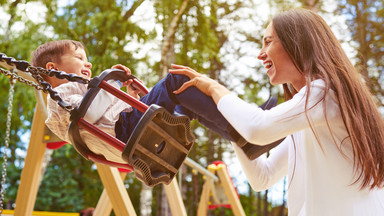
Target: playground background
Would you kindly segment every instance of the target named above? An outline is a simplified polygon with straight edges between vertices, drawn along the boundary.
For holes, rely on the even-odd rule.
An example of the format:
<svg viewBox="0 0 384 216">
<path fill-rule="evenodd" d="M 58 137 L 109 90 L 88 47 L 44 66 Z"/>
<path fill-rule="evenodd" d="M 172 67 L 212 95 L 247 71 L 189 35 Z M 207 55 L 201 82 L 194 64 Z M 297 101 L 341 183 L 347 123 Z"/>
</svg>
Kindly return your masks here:
<svg viewBox="0 0 384 216">
<path fill-rule="evenodd" d="M 213 0 L 209 1 L 167 0 L 160 1 L 148 0 L 107 0 L 103 1 L 89 0 L 16 0 L 10 1 L 0 0 L 0 51 L 15 58 L 29 61 L 31 52 L 39 45 L 49 40 L 58 39 L 74 39 L 84 43 L 95 75 L 117 63 L 125 64 L 142 80 L 150 87 L 166 74 L 170 63 L 188 65 L 226 85 L 246 100 L 260 104 L 272 94 L 282 96 L 282 89 L 270 86 L 261 62 L 257 60 L 264 28 L 273 14 L 282 9 L 297 7 L 305 7 L 316 11 L 322 15 L 331 26 L 356 66 L 376 97 L 378 105 L 383 109 L 383 103 L 384 31 L 384 1 L 318 0 L 263 1 L 251 0 L 235 1 Z M 47 161 L 36 201 L 35 211 L 77 212 L 88 207 L 95 206 L 103 188 L 94 165 L 84 159 L 69 145 L 65 145 L 61 149 L 46 152 Z M 195 145 L 189 157 L 205 167 L 216 160 L 222 160 L 228 165 L 229 171 L 240 194 L 241 202 L 247 215 L 285 215 L 286 184 L 285 180 L 269 190 L 260 192 L 255 192 L 251 190 L 239 166 L 230 143 L 193 121 L 194 132 L 197 138 Z M 17 83 L 15 89 L 14 105 L 11 132 L 10 150 L 5 153 L 9 156 L 5 189 L 5 208 L 13 209 L 29 137 L 32 118 L 36 101 L 33 88 Z M 144 215 L 167 215 L 169 211 L 162 187 L 146 188 L 130 173 L 125 181 L 126 186 L 136 211 Z M 204 179 L 187 167 L 183 167 L 178 178 L 188 215 L 195 215 Z M 4 153 L 3 146 L 6 128 L 6 117 L 8 102 L 9 78 L 0 75 L 0 123 L 1 157 Z M 231 215 L 231 211 L 224 208 L 209 211 L 211 215 Z M 144 202 L 139 198 L 149 193 L 151 202 Z"/>
</svg>

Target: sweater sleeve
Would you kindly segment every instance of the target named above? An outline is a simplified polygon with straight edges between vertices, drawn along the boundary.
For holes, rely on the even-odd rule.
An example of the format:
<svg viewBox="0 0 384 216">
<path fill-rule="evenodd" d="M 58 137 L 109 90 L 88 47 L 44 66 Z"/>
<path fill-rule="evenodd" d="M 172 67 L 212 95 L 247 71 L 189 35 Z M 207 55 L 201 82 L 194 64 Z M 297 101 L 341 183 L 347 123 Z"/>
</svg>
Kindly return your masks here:
<svg viewBox="0 0 384 216">
<path fill-rule="evenodd" d="M 218 104 L 218 109 L 237 131 L 249 142 L 261 145 L 266 145 L 294 133 L 309 127 L 322 124 L 325 124 L 324 109 L 323 110 L 324 85 L 322 81 L 312 83 L 311 92 L 307 102 L 306 97 L 306 87 L 304 87 L 290 100 L 280 104 L 277 106 L 269 110 L 263 110 L 257 106 L 246 102 L 232 94 L 225 95 L 220 100 Z"/>
<path fill-rule="evenodd" d="M 116 99 L 114 96 L 103 89 L 100 89 L 100 90 L 88 108 L 88 109 L 84 117 L 84 119 L 90 122 L 91 123 L 96 123 L 103 116 L 110 106 L 114 103 L 116 103 Z M 118 89 L 122 88 L 121 87 L 121 83 L 118 82 L 113 80 L 109 80 L 107 83 Z"/>
<path fill-rule="evenodd" d="M 293 139 L 289 135 L 282 143 L 275 148 L 271 150 L 271 155 L 267 158 L 265 154 L 252 161 L 248 159 L 243 150 L 236 144 L 232 142 L 236 154 L 239 160 L 245 174 L 252 189 L 256 191 L 260 191 L 265 190 L 271 187 L 288 174 L 288 160 L 289 142 Z"/>
</svg>

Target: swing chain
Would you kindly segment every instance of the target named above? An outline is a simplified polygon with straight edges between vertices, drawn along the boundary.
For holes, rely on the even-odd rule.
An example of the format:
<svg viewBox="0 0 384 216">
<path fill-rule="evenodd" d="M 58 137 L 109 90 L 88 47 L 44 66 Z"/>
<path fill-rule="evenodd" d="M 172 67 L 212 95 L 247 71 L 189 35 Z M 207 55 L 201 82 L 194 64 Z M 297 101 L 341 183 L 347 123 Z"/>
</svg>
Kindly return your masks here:
<svg viewBox="0 0 384 216">
<path fill-rule="evenodd" d="M 33 78 L 42 86 L 42 90 L 46 93 L 48 93 L 52 99 L 58 103 L 58 105 L 67 111 L 70 112 L 75 108 L 66 102 L 60 97 L 59 93 L 56 92 L 49 83 L 45 81 L 41 74 L 52 77 L 54 76 L 60 79 L 66 79 L 73 82 L 79 82 L 84 84 L 88 84 L 89 80 L 74 74 L 68 74 L 64 72 L 60 71 L 51 70 L 47 70 L 43 68 L 39 67 L 32 67 L 32 66 L 28 68 L 28 72 L 30 72 Z"/>
<path fill-rule="evenodd" d="M 11 121 L 12 115 L 13 99 L 15 82 L 15 78 L 14 80 L 12 76 L 10 79 L 10 85 L 8 103 L 8 109 L 6 127 L 6 133 L 4 151 L 2 169 L 1 192 L 0 190 L 0 215 L 2 214 L 4 202 L 5 192 L 5 188 L 7 172 L 7 162 L 8 158 L 7 153 L 9 146 L 11 130 Z"/>
<path fill-rule="evenodd" d="M 0 68 L 0 72 L 5 75 L 9 77 L 13 80 L 17 80 L 18 82 L 23 83 L 31 87 L 33 87 L 38 90 L 43 90 L 43 88 L 38 84 L 30 80 L 24 78 L 20 76 L 16 73 L 13 73 L 7 70 L 2 70 L 4 69 Z"/>
<path fill-rule="evenodd" d="M 42 75 L 52 77 L 56 77 L 59 79 L 67 79 L 68 81 L 77 82 L 84 84 L 88 84 L 89 80 L 83 77 L 72 74 L 68 74 L 62 71 L 57 71 L 50 69 L 49 70 L 39 67 L 35 67 L 31 66 L 28 62 L 20 60 L 16 60 L 12 57 L 8 57 L 4 54 L 0 52 L 0 65 L 8 69 L 13 69 L 14 73 L 0 68 L 0 72 L 11 78 L 16 80 L 29 86 L 33 87 L 38 90 L 41 90 L 50 95 L 52 99 L 59 103 L 57 104 L 67 111 L 70 112 L 74 109 L 70 104 L 66 103 L 52 87 L 49 83 L 45 81 Z M 38 82 L 36 83 L 22 77 L 17 74 L 17 69 L 23 72 L 30 73 L 33 78 Z"/>
</svg>

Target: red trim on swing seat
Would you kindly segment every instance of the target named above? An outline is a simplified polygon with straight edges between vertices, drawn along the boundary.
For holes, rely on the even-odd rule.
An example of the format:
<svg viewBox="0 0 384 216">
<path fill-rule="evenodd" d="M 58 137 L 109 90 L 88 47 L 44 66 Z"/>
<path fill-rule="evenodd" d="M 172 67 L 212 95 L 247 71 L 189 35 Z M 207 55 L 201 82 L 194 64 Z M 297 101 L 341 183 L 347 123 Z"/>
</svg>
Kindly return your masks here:
<svg viewBox="0 0 384 216">
<path fill-rule="evenodd" d="M 126 144 L 111 135 L 107 133 L 106 133 L 92 124 L 82 118 L 80 118 L 77 123 L 77 124 L 93 134 L 94 135 L 111 145 L 115 148 L 122 152 L 124 149 L 125 145 Z"/>
<path fill-rule="evenodd" d="M 109 84 L 104 80 L 103 79 L 99 85 L 100 88 L 102 88 L 118 98 L 127 103 L 138 110 L 143 113 L 147 110 L 149 106 L 138 100 L 132 96 L 116 88 Z"/>
<path fill-rule="evenodd" d="M 122 173 L 129 173 L 133 171 L 133 168 L 131 169 L 118 168 L 118 171 Z"/>
<path fill-rule="evenodd" d="M 212 204 L 208 206 L 208 209 L 215 209 L 221 207 L 222 207 L 226 208 L 231 209 L 231 205 L 229 204 Z"/>
<path fill-rule="evenodd" d="M 47 143 L 47 146 L 46 147 L 51 150 L 53 150 L 61 148 L 63 145 L 67 144 L 67 142 L 65 141 L 60 141 L 56 142 L 51 142 Z"/>
<path fill-rule="evenodd" d="M 124 150 L 125 144 L 116 138 L 107 133 L 106 133 L 87 121 L 82 118 L 80 118 L 77 123 L 80 127 L 82 127 L 104 141 L 111 145 L 115 148 L 122 152 Z M 99 163 L 109 166 L 120 168 L 123 168 L 127 170 L 133 171 L 133 167 L 128 164 L 119 163 L 106 160 L 104 157 L 93 154 L 88 154 L 87 157 L 88 160 Z"/>
<path fill-rule="evenodd" d="M 133 78 L 133 82 L 132 85 L 136 88 L 140 90 L 140 92 L 144 94 L 145 95 L 149 93 L 149 91 L 146 86 L 142 82 L 135 78 L 134 80 Z"/>
<path fill-rule="evenodd" d="M 120 169 L 123 168 L 124 170 L 128 170 L 125 172 L 130 172 L 134 170 L 133 167 L 128 164 L 119 163 L 106 160 L 104 157 L 99 156 L 92 154 L 88 155 L 87 154 L 87 159 L 91 161 L 103 164 L 109 166 L 118 168 L 121 173 Z"/>
</svg>

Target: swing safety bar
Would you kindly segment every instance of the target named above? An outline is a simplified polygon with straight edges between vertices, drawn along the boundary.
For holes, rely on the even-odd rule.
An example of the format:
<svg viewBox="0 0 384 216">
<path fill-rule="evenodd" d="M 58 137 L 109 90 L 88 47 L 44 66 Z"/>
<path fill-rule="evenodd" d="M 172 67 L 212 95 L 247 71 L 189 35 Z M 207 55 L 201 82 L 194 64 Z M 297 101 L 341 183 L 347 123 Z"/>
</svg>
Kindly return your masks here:
<svg viewBox="0 0 384 216">
<path fill-rule="evenodd" d="M 129 104 L 138 110 L 143 113 L 147 110 L 149 106 L 138 100 L 132 96 L 114 87 L 108 83 L 104 79 L 100 80 L 99 78 L 94 78 L 89 84 L 90 87 L 94 87 L 94 83 L 99 83 L 97 86 L 107 91 L 121 100 Z M 96 136 L 114 147 L 120 151 L 124 150 L 126 144 L 122 142 L 114 137 L 110 135 L 105 133 L 101 130 L 81 117 L 78 121 L 78 125 L 82 127 Z M 128 76 L 128 79 L 134 79 L 132 84 L 135 88 L 139 89 L 142 94 L 147 94 L 149 91 L 144 85 L 133 76 Z M 111 73 L 108 70 L 107 73 Z"/>
<path fill-rule="evenodd" d="M 109 84 L 104 80 L 103 79 L 99 85 L 100 88 L 102 88 L 115 96 L 125 102 L 131 105 L 138 110 L 143 113 L 147 110 L 149 106 L 138 100 L 132 96 L 116 88 Z M 141 86 L 140 88 L 137 88 L 146 95 L 148 92 L 144 86 L 143 88 L 141 83 L 135 79 L 134 80 L 134 86 Z"/>
<path fill-rule="evenodd" d="M 197 170 L 199 172 L 205 176 L 209 177 L 210 178 L 215 182 L 218 182 L 219 180 L 219 178 L 215 175 L 199 164 L 191 159 L 187 157 L 184 163 L 190 167 Z"/>
</svg>

